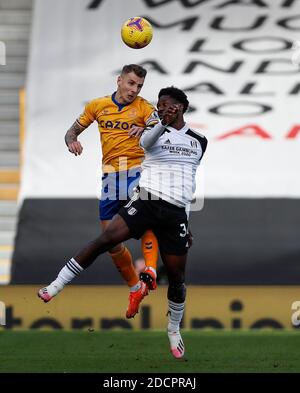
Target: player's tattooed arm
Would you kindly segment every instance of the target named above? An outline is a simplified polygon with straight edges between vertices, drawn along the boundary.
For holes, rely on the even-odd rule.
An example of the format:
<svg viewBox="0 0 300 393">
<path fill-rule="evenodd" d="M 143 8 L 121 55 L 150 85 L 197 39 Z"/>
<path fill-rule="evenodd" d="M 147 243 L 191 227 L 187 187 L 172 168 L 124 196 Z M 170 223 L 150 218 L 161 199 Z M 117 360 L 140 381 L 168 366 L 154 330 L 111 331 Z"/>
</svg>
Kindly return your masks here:
<svg viewBox="0 0 300 393">
<path fill-rule="evenodd" d="M 77 120 L 76 120 L 67 132 L 65 136 L 65 142 L 70 152 L 76 156 L 81 154 L 83 150 L 83 148 L 81 144 L 77 139 L 79 135 L 83 132 L 86 127 L 83 126 L 79 124 Z"/>
</svg>

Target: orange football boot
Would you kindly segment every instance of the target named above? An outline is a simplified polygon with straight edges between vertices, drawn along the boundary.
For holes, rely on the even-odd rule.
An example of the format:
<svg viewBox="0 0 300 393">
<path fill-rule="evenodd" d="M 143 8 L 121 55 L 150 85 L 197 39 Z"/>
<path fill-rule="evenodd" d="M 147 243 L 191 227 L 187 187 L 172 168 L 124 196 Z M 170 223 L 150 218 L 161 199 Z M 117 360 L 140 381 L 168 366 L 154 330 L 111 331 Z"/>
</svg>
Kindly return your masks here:
<svg viewBox="0 0 300 393">
<path fill-rule="evenodd" d="M 139 310 L 139 306 L 144 297 L 148 295 L 148 290 L 147 285 L 143 282 L 141 282 L 141 286 L 140 289 L 134 292 L 130 292 L 129 299 L 129 304 L 128 308 L 126 312 L 126 318 L 128 318 L 128 319 L 132 318 L 137 314 Z"/>
<path fill-rule="evenodd" d="M 156 279 L 157 277 L 155 273 L 150 268 L 146 267 L 144 271 L 140 273 L 140 277 L 141 281 L 145 282 L 149 290 L 155 290 L 157 287 Z"/>
</svg>

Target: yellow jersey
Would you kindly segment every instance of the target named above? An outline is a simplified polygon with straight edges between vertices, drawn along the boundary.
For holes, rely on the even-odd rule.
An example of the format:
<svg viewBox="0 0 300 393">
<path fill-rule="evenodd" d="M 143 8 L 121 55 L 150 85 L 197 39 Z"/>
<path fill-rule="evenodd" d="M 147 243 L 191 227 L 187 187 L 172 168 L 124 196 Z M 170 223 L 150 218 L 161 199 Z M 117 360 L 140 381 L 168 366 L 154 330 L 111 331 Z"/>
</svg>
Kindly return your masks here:
<svg viewBox="0 0 300 393">
<path fill-rule="evenodd" d="M 140 166 L 144 155 L 143 149 L 139 146 L 139 138 L 135 137 L 131 137 L 127 134 L 132 126 L 146 127 L 157 123 L 158 119 L 157 113 L 153 105 L 138 95 L 133 102 L 127 105 L 120 104 L 115 99 L 115 93 L 112 95 L 94 99 L 86 105 L 84 111 L 77 120 L 81 126 L 87 127 L 96 120 L 98 124 L 102 149 L 102 156 L 103 172 L 110 172 L 122 170 Z"/>
</svg>

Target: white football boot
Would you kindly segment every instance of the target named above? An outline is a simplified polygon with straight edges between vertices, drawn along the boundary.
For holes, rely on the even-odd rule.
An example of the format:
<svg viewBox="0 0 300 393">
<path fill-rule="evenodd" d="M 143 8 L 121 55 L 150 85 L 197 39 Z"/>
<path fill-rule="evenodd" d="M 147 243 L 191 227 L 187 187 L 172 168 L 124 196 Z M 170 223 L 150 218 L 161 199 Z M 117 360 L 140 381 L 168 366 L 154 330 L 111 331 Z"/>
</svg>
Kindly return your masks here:
<svg viewBox="0 0 300 393">
<path fill-rule="evenodd" d="M 179 330 L 177 331 L 169 331 L 168 329 L 168 336 L 170 344 L 170 350 L 172 354 L 176 359 L 180 359 L 183 358 L 185 351 L 185 349 L 183 341 Z"/>
<path fill-rule="evenodd" d="M 49 286 L 41 288 L 38 292 L 38 297 L 40 298 L 46 303 L 48 302 L 60 292 L 63 288 L 64 287 L 58 287 L 57 285 L 53 285 L 52 282 Z"/>
</svg>

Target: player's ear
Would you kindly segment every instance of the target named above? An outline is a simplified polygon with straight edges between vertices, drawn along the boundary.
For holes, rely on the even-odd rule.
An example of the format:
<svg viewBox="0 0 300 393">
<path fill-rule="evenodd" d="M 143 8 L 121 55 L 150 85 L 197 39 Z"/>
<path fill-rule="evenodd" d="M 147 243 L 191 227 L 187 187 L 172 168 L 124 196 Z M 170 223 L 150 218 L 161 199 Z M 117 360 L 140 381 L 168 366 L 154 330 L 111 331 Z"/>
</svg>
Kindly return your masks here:
<svg viewBox="0 0 300 393">
<path fill-rule="evenodd" d="M 121 83 L 122 79 L 121 75 L 119 75 L 117 79 L 117 85 L 119 85 Z"/>
</svg>

